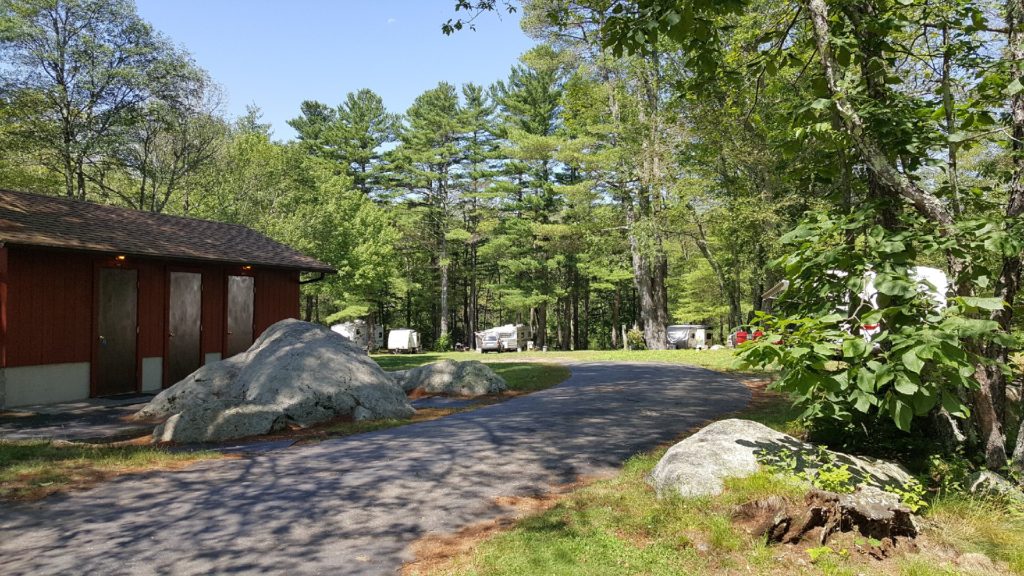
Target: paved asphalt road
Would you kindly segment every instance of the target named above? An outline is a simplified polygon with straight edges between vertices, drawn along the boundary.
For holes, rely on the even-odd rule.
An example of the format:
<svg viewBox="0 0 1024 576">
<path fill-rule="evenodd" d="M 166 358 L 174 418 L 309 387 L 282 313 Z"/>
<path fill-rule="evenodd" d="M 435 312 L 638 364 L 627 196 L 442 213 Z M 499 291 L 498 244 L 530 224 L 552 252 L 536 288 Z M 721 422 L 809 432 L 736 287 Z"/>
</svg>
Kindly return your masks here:
<svg viewBox="0 0 1024 576">
<path fill-rule="evenodd" d="M 28 504 L 0 503 L 0 575 L 30 574 L 393 574 L 410 557 L 408 545 L 430 531 L 450 532 L 502 512 L 492 503 L 496 496 L 531 493 L 583 476 L 610 472 L 632 454 L 653 447 L 710 418 L 744 407 L 750 394 L 738 381 L 698 368 L 658 364 L 587 363 L 572 366 L 573 376 L 560 386 L 495 405 L 433 421 L 299 447 L 246 459 L 201 463 L 185 471 L 126 476 L 92 489 Z"/>
</svg>

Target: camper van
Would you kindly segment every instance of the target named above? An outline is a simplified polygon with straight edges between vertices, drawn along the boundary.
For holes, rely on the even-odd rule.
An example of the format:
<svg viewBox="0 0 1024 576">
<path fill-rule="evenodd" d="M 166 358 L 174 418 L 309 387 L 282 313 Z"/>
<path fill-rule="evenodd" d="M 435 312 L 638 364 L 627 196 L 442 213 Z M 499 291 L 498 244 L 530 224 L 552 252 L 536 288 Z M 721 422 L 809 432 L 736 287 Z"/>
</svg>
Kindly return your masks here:
<svg viewBox="0 0 1024 576">
<path fill-rule="evenodd" d="M 676 349 L 702 349 L 706 348 L 706 326 L 702 325 L 671 325 L 667 327 L 667 337 L 670 344 Z"/>
<path fill-rule="evenodd" d="M 481 352 L 493 351 L 497 352 L 510 351 L 521 351 L 527 349 L 527 343 L 530 337 L 528 327 L 521 324 L 509 324 L 484 330 L 475 334 L 476 346 L 477 350 Z"/>
<path fill-rule="evenodd" d="M 331 326 L 331 330 L 344 336 L 363 349 L 371 349 L 375 350 L 383 346 L 384 342 L 384 335 L 383 326 L 379 325 L 374 326 L 372 333 L 372 347 L 370 343 L 370 339 L 371 332 L 368 327 L 368 323 L 362 319 L 357 319 L 352 321 L 338 324 Z"/>
<path fill-rule="evenodd" d="M 417 331 L 410 329 L 403 328 L 390 330 L 388 334 L 387 347 L 388 351 L 392 353 L 418 353 L 420 349 L 420 338 Z"/>
</svg>

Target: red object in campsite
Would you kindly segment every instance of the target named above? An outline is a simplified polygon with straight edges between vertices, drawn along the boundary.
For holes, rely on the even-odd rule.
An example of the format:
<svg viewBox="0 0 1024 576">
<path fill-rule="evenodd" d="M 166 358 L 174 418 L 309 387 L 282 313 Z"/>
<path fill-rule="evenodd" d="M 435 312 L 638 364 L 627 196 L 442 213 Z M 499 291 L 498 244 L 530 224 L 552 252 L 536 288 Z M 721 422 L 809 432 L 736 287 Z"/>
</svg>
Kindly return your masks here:
<svg viewBox="0 0 1024 576">
<path fill-rule="evenodd" d="M 748 332 L 740 330 L 735 333 L 735 344 L 738 345 L 742 344 L 746 342 L 748 338 Z"/>
<path fill-rule="evenodd" d="M 765 334 L 760 330 L 756 330 L 753 335 L 753 339 L 757 339 L 761 338 Z"/>
</svg>

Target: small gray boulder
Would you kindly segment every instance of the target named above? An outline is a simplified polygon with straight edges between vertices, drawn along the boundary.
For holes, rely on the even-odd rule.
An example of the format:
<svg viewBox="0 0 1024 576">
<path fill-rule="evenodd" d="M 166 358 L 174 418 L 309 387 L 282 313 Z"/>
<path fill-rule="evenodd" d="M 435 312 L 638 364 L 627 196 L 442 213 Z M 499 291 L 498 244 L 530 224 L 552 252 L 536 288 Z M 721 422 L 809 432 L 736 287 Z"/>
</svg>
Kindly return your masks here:
<svg viewBox="0 0 1024 576">
<path fill-rule="evenodd" d="M 448 359 L 408 370 L 391 373 L 396 382 L 407 393 L 417 391 L 428 394 L 470 397 L 501 393 L 507 390 L 507 383 L 491 369 L 479 361 L 468 361 L 458 362 Z"/>
<path fill-rule="evenodd" d="M 756 422 L 738 419 L 727 419 L 710 424 L 698 432 L 671 447 L 660 460 L 648 477 L 648 483 L 654 487 L 659 495 L 677 494 L 686 497 L 691 497 L 720 494 L 724 488 L 723 480 L 728 477 L 746 477 L 758 471 L 764 458 L 782 454 L 794 461 L 795 467 L 793 472 L 812 471 L 818 466 L 818 448 Z M 900 465 L 875 459 L 848 455 L 836 452 L 826 452 L 835 465 L 847 465 L 852 477 L 852 483 L 883 488 L 887 486 L 904 486 L 913 479 Z"/>
<path fill-rule="evenodd" d="M 992 496 L 997 496 L 1020 502 L 1024 502 L 1024 492 L 1015 484 L 997 473 L 986 470 L 973 473 L 967 480 L 967 489 L 973 494 Z"/>
<path fill-rule="evenodd" d="M 290 319 L 271 325 L 247 351 L 222 361 L 205 365 L 182 381 L 160 393 L 135 415 L 136 420 L 162 420 L 153 432 L 157 441 L 194 442 L 214 442 L 278 431 L 291 424 L 306 426 L 344 416 L 356 419 L 406 418 L 415 413 L 405 395 L 389 376 L 360 349 L 345 337 L 319 325 Z"/>
</svg>

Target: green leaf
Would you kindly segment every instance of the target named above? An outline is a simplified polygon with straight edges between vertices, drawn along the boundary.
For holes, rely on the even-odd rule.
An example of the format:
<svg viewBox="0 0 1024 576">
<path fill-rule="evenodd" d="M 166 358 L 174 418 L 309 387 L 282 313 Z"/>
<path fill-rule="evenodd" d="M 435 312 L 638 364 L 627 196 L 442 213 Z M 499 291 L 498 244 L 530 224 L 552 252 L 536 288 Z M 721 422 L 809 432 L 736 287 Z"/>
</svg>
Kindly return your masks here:
<svg viewBox="0 0 1024 576">
<path fill-rule="evenodd" d="M 863 369 L 858 373 L 857 382 L 858 388 L 865 393 L 874 393 L 876 389 L 875 384 L 875 376 L 870 370 Z"/>
<path fill-rule="evenodd" d="M 815 353 L 821 356 L 829 357 L 833 355 L 835 351 L 834 345 L 819 342 L 814 344 L 813 349 Z"/>
<path fill-rule="evenodd" d="M 951 415 L 962 418 L 965 418 L 969 416 L 969 409 L 961 402 L 960 398 L 953 394 L 943 392 L 941 396 L 941 404 Z"/>
<path fill-rule="evenodd" d="M 828 98 L 818 98 L 811 103 L 810 108 L 818 110 L 824 110 L 829 108 L 832 104 L 832 100 Z"/>
<path fill-rule="evenodd" d="M 862 339 L 854 337 L 855 338 L 848 338 L 843 341 L 843 356 L 846 358 L 859 358 L 866 354 L 868 350 L 868 343 Z"/>
<path fill-rule="evenodd" d="M 1004 93 L 1009 96 L 1012 96 L 1018 93 L 1022 90 L 1024 90 L 1024 84 L 1022 84 L 1020 78 L 1016 78 L 1005 88 Z"/>
<path fill-rule="evenodd" d="M 852 393 L 855 400 L 854 408 L 863 413 L 867 413 L 873 404 L 873 397 L 859 390 L 856 390 Z"/>
<path fill-rule="evenodd" d="M 937 399 L 937 395 L 934 390 L 928 388 L 922 387 L 918 391 L 912 398 L 913 405 L 916 415 L 921 416 L 925 415 L 935 406 Z"/>
<path fill-rule="evenodd" d="M 894 398 L 890 404 L 890 413 L 899 429 L 905 432 L 910 431 L 913 414 L 911 407 L 902 401 Z"/>
<path fill-rule="evenodd" d="M 992 311 L 1004 309 L 1005 301 L 997 297 L 975 297 L 965 296 L 961 298 L 966 306 Z"/>
<path fill-rule="evenodd" d="M 919 386 L 908 378 L 905 374 L 901 373 L 896 376 L 894 387 L 899 393 L 910 396 L 918 392 Z"/>
<path fill-rule="evenodd" d="M 909 350 L 902 355 L 903 365 L 909 370 L 916 374 L 920 374 L 925 362 L 919 358 L 915 350 Z"/>
</svg>

